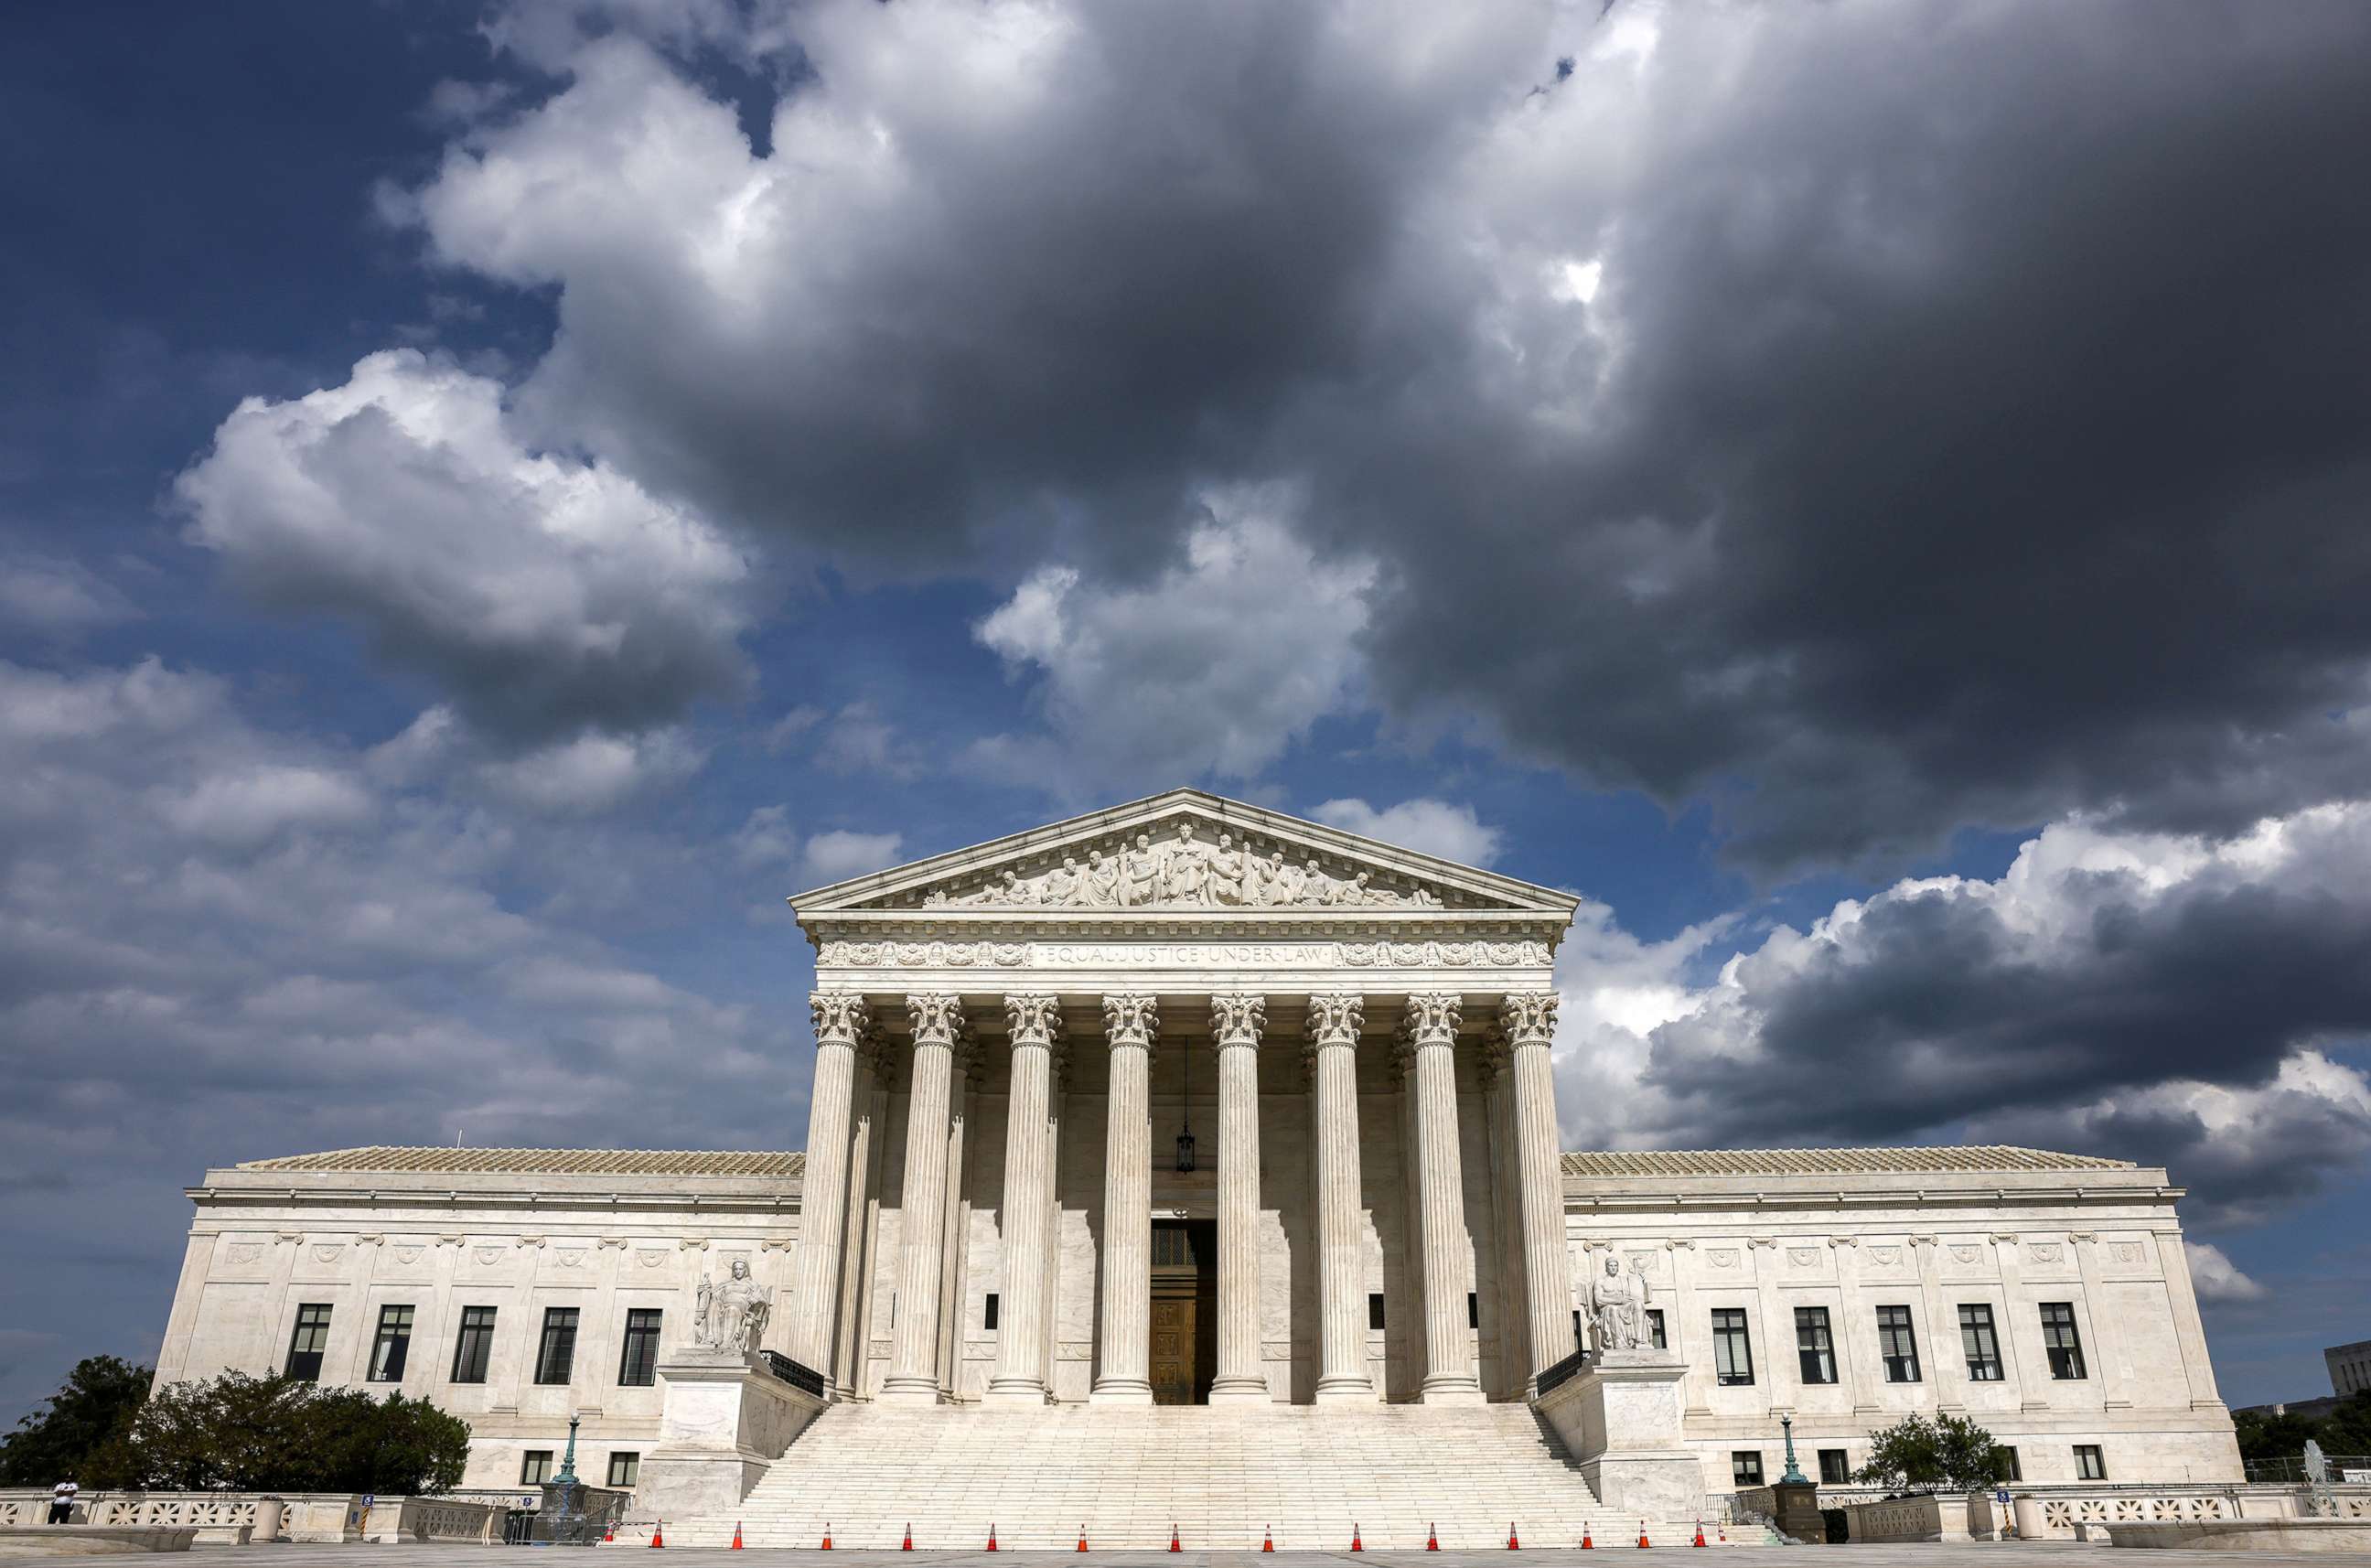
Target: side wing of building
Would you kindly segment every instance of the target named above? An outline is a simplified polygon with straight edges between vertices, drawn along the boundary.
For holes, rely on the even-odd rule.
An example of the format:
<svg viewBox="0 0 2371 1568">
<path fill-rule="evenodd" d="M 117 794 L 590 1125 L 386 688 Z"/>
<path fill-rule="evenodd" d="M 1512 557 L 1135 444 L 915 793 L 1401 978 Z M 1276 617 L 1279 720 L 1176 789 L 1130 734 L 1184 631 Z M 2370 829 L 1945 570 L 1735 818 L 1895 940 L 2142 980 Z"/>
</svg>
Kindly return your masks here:
<svg viewBox="0 0 2371 1568">
<path fill-rule="evenodd" d="M 724 1273 L 736 1257 L 781 1301 L 791 1286 L 802 1158 L 799 1154 L 389 1148 L 339 1151 L 213 1170 L 189 1194 L 197 1207 L 156 1371 L 159 1385 L 236 1370 L 259 1375 L 292 1370 L 324 1382 L 424 1398 L 468 1421 L 474 1436 L 464 1487 L 504 1490 L 526 1483 L 564 1444 L 571 1412 L 584 1416 L 577 1466 L 588 1481 L 629 1483 L 658 1429 L 662 1391 L 653 1373 L 659 1347 L 681 1339 L 702 1272 Z"/>
<path fill-rule="evenodd" d="M 2017 1149 L 1812 1150 L 1565 1156 L 1568 1246 L 1580 1298 L 1609 1256 L 1645 1278 L 1666 1341 L 1686 1355 L 1685 1432 L 1716 1493 L 1780 1473 L 1780 1416 L 1790 1413 L 1805 1473 L 1832 1481 L 1867 1459 L 1868 1434 L 1914 1412 L 1965 1414 L 2014 1451 L 2017 1478 L 2031 1482 L 2236 1481 L 2242 1474 L 2230 1419 L 2216 1387 L 2166 1172 L 2113 1161 Z"/>
</svg>

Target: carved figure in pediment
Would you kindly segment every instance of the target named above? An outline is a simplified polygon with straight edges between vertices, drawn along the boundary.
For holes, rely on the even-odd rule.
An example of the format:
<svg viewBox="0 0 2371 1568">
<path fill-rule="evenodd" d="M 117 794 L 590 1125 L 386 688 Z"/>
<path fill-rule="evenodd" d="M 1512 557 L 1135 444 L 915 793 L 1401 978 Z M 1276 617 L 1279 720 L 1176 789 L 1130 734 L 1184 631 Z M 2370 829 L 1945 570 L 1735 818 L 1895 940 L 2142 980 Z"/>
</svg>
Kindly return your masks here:
<svg viewBox="0 0 2371 1568">
<path fill-rule="evenodd" d="M 1209 854 L 1204 889 L 1204 902 L 1213 907 L 1234 906 L 1246 902 L 1245 876 L 1251 857 L 1246 852 L 1232 848 L 1232 835 L 1221 832 L 1216 849 Z"/>
<path fill-rule="evenodd" d="M 1048 871 L 1043 877 L 1042 902 L 1048 906 L 1064 906 L 1075 901 L 1074 897 L 1083 879 L 1074 857 L 1065 856 L 1061 866 Z"/>
<path fill-rule="evenodd" d="M 1133 849 L 1124 853 L 1122 859 L 1119 903 L 1124 907 L 1150 904 L 1160 899 L 1165 874 L 1164 855 L 1155 851 L 1150 832 L 1139 832 Z"/>
<path fill-rule="evenodd" d="M 1071 900 L 1072 904 L 1093 907 L 1109 907 L 1119 902 L 1120 867 L 1117 858 L 1106 859 L 1100 850 L 1089 850 L 1088 865 Z"/>
<path fill-rule="evenodd" d="M 1190 904 L 1201 902 L 1208 866 L 1203 848 L 1194 842 L 1191 823 L 1181 823 L 1178 828 L 1178 842 L 1167 848 L 1163 860 L 1163 894 L 1169 901 Z"/>
</svg>

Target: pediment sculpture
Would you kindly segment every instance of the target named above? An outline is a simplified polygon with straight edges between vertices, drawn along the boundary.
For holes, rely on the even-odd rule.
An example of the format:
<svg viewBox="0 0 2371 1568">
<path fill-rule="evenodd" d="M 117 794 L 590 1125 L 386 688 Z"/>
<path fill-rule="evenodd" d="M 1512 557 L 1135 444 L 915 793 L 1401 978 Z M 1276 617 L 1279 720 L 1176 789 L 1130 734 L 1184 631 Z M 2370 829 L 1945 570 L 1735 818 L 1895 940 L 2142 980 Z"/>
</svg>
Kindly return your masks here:
<svg viewBox="0 0 2371 1568">
<path fill-rule="evenodd" d="M 1197 838 L 1193 822 L 1180 822 L 1172 835 L 1159 838 L 1145 830 L 1110 851 L 1090 847 L 1083 857 L 1065 855 L 1060 865 L 1024 877 L 1008 867 L 984 887 L 957 894 L 937 889 L 925 896 L 923 907 L 1024 909 L 1441 908 L 1440 896 L 1418 886 L 1402 889 L 1376 886 L 1369 870 L 1340 877 L 1323 869 L 1313 856 L 1294 865 L 1281 847 L 1262 855 L 1224 830 L 1211 842 Z"/>
</svg>

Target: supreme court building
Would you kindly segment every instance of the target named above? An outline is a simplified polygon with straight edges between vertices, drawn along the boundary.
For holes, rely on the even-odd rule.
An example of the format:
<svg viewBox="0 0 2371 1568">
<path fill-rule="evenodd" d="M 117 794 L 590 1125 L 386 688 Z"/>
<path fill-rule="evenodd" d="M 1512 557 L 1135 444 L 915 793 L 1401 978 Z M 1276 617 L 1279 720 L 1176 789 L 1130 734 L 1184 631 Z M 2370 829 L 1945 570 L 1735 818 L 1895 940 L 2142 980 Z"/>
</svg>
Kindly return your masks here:
<svg viewBox="0 0 2371 1568">
<path fill-rule="evenodd" d="M 158 1376 L 302 1365 L 325 1379 L 401 1386 L 471 1420 L 473 1486 L 532 1478 L 573 1412 L 585 1413 L 584 1474 L 626 1486 L 665 1444 L 669 1377 L 686 1379 L 695 1293 L 741 1262 L 762 1288 L 761 1348 L 821 1396 L 769 1437 L 733 1437 L 753 1515 L 775 1472 L 902 1422 L 1177 1405 L 1425 1422 L 1462 1442 L 1546 1442 L 1522 1411 L 1595 1342 L 1590 1292 L 1607 1269 L 1637 1280 L 1656 1355 L 1670 1361 L 1671 1431 L 1657 1453 L 1692 1457 L 1711 1493 L 1776 1478 L 1779 1415 L 1792 1416 L 1803 1463 L 1836 1474 L 1866 1458 L 1866 1433 L 1910 1412 L 1964 1411 L 1992 1429 L 2027 1481 L 2236 1479 L 2238 1456 L 2206 1351 L 2167 1173 L 2105 1158 L 2002 1147 L 1566 1153 L 1557 1135 L 1555 954 L 1578 903 L 1571 895 L 1186 789 L 820 889 L 792 900 L 815 956 L 813 1091 L 804 1154 L 382 1148 L 295 1156 L 207 1173 Z"/>
</svg>

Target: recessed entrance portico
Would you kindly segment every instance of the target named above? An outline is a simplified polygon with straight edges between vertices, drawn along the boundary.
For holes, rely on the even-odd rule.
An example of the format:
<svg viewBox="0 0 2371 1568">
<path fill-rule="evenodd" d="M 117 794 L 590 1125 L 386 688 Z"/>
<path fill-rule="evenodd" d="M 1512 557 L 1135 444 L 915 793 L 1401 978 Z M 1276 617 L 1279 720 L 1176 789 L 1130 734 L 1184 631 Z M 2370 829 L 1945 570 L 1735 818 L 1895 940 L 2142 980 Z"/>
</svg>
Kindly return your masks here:
<svg viewBox="0 0 2371 1568">
<path fill-rule="evenodd" d="M 1553 1028 L 1552 953 L 1575 905 L 1570 897 L 1197 793 L 1185 790 L 803 896 L 793 902 L 818 951 L 817 1077 L 808 1143 L 814 1202 L 803 1218 L 795 1353 L 845 1398 L 1040 1406 L 1048 1401 L 1457 1402 L 1522 1397 L 1533 1374 L 1573 1348 L 1562 1245 L 1537 1245 L 1563 1211 L 1546 1051 Z M 1199 1150 L 1193 1172 L 1171 1169 L 1174 1135 L 1190 1120 Z"/>
</svg>

